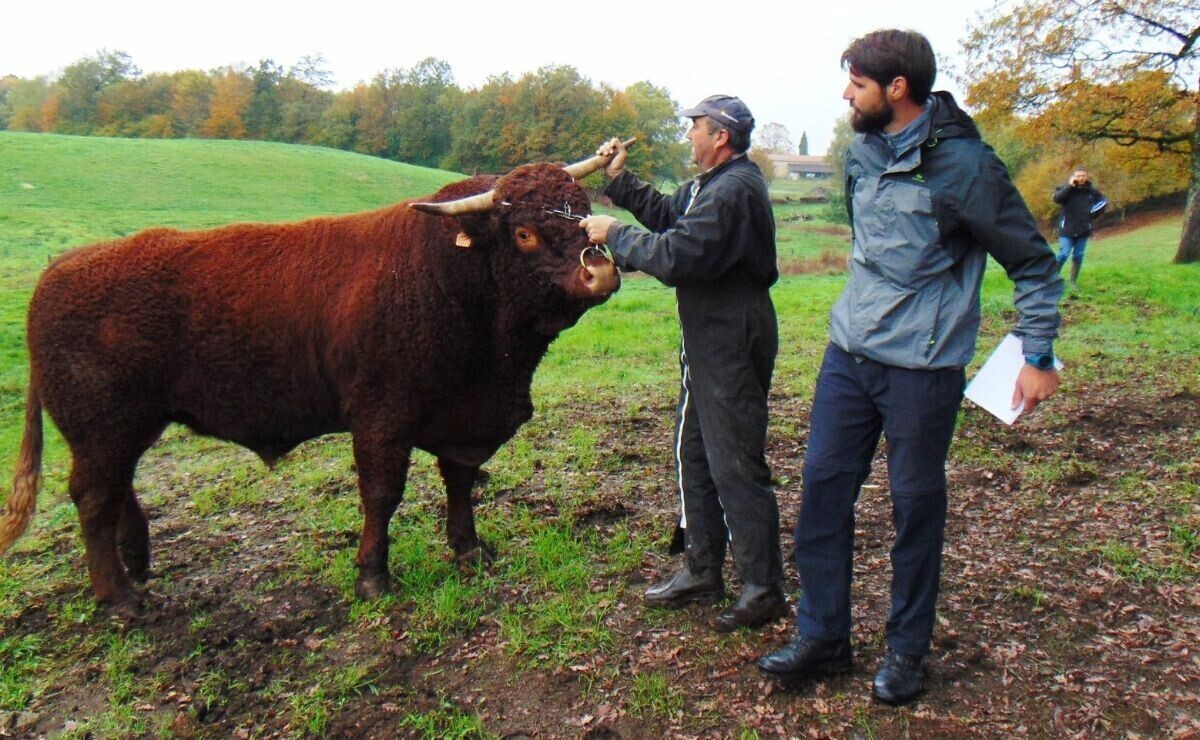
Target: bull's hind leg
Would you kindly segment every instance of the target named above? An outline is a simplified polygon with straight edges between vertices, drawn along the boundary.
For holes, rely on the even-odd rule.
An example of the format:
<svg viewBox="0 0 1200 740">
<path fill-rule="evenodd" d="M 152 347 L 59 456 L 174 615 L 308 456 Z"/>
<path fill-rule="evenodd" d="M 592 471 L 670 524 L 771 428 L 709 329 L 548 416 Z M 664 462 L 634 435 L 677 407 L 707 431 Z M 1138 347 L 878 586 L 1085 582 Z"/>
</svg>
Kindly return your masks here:
<svg viewBox="0 0 1200 740">
<path fill-rule="evenodd" d="M 133 589 L 130 576 L 144 581 L 149 567 L 149 541 L 148 522 L 135 497 L 132 484 L 138 460 L 160 435 L 163 425 L 155 423 L 120 423 L 110 416 L 104 429 L 93 429 L 90 437 L 83 439 L 72 430 L 63 433 L 71 440 L 73 462 L 69 485 L 70 494 L 76 506 L 84 538 L 89 574 L 96 600 L 124 618 L 140 613 L 140 599 Z"/>
<path fill-rule="evenodd" d="M 118 535 L 131 491 L 132 465 L 116 465 L 101 457 L 76 452 L 69 484 L 70 494 L 77 508 L 85 544 L 88 569 L 96 600 L 121 616 L 134 616 L 140 611 L 140 602 L 133 590 L 129 576 L 118 554 Z"/>
<path fill-rule="evenodd" d="M 354 450 L 364 517 L 364 527 L 356 562 L 360 571 L 355 586 L 356 597 L 365 600 L 376 598 L 390 591 L 390 577 L 388 569 L 389 523 L 401 500 L 406 482 L 411 451 L 410 447 L 373 442 L 371 436 L 354 433 Z"/>
<path fill-rule="evenodd" d="M 481 562 L 491 562 L 494 558 L 494 551 L 479 539 L 475 528 L 471 495 L 472 488 L 479 474 L 479 467 L 459 464 L 445 457 L 438 457 L 438 466 L 446 486 L 447 498 L 447 538 L 460 565 L 469 565 Z"/>
<path fill-rule="evenodd" d="M 149 576 L 150 558 L 149 531 L 148 521 L 137 499 L 132 484 L 126 488 L 117 528 L 117 542 L 121 557 L 130 578 L 137 583 L 144 583 Z"/>
</svg>

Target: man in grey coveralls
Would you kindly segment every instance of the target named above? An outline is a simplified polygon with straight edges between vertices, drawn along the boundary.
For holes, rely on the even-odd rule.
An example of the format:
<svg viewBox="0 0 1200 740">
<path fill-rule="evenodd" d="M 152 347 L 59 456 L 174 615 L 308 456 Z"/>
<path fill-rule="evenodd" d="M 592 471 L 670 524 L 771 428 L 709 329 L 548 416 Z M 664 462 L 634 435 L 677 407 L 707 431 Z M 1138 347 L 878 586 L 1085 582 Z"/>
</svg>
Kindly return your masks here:
<svg viewBox="0 0 1200 740">
<path fill-rule="evenodd" d="M 701 175 L 665 196 L 624 169 L 625 149 L 616 138 L 602 146 L 599 153 L 615 156 L 605 171 L 613 179 L 605 192 L 615 204 L 629 210 L 645 228 L 619 224 L 614 218 L 595 214 L 582 222 L 594 244 L 607 243 L 620 267 L 642 271 L 675 288 L 682 334 L 680 399 L 678 404 L 675 453 L 685 539 L 685 567 L 644 594 L 647 604 L 670 607 L 718 599 L 724 594 L 721 567 L 728 546 L 744 588 L 738 600 L 715 617 L 717 631 L 759 627 L 785 615 L 778 509 L 765 456 L 768 393 L 778 344 L 776 316 L 768 289 L 777 279 L 774 220 L 763 174 L 746 155 L 755 120 L 741 99 L 717 94 L 680 114 L 693 120 L 688 135 Z"/>
</svg>

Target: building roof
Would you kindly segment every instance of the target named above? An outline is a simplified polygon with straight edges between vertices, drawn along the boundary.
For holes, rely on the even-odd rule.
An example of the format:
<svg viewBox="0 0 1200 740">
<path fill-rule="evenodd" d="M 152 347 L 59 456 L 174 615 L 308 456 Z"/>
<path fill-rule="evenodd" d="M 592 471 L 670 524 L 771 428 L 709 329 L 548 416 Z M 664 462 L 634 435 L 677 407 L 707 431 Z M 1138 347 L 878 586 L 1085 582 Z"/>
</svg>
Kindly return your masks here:
<svg viewBox="0 0 1200 740">
<path fill-rule="evenodd" d="M 821 156 L 775 153 L 768 153 L 768 159 L 777 170 L 782 172 L 785 167 L 787 172 L 799 173 L 809 173 L 832 174 L 832 167 L 827 157 Z"/>
<path fill-rule="evenodd" d="M 823 155 L 804 155 L 769 152 L 768 157 L 771 162 L 791 164 L 828 164 L 827 157 Z"/>
</svg>

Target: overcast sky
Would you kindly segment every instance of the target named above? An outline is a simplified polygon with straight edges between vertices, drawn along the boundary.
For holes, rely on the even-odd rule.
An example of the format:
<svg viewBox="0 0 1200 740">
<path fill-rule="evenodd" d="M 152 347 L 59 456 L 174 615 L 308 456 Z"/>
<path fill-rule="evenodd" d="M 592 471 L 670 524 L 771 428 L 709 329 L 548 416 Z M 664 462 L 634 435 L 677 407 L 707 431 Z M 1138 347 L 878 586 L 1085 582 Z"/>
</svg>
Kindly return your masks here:
<svg viewBox="0 0 1200 740">
<path fill-rule="evenodd" d="M 943 69 L 955 58 L 969 26 L 994 0 L 875 0 L 804 2 L 691 2 L 573 3 L 544 0 L 430 2 L 345 0 L 270 2 L 219 0 L 168 3 L 161 0 L 61 1 L 7 2 L 0 41 L 0 75 L 53 76 L 66 66 L 101 49 L 126 52 L 144 73 L 250 64 L 269 58 L 287 69 L 305 55 L 323 55 L 340 91 L 387 69 L 408 68 L 429 55 L 448 61 L 461 88 L 479 87 L 490 76 L 508 72 L 515 77 L 548 64 L 571 65 L 590 81 L 620 88 L 642 79 L 669 90 L 676 102 L 685 107 L 718 91 L 743 97 L 760 126 L 773 122 L 786 126 L 796 144 L 806 130 L 813 155 L 825 151 L 837 118 L 847 109 L 840 97 L 847 77 L 839 65 L 840 54 L 850 40 L 873 29 L 888 27 L 913 28 L 929 37 Z M 961 93 L 950 74 L 943 72 L 935 87 Z"/>
</svg>

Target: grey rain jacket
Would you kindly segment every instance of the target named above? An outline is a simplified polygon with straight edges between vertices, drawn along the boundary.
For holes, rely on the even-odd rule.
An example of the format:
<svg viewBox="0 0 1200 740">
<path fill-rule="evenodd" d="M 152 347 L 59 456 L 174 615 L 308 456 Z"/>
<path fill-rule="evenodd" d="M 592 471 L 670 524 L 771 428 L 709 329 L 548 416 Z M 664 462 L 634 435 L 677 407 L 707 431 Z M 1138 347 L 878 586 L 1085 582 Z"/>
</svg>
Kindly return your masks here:
<svg viewBox="0 0 1200 740">
<path fill-rule="evenodd" d="M 830 314 L 830 340 L 849 353 L 892 366 L 916 369 L 955 368 L 966 366 L 973 356 L 980 322 L 980 287 L 989 253 L 1005 270 L 1015 285 L 1014 301 L 1020 316 L 1012 332 L 1021 338 L 1025 355 L 1050 353 L 1061 319 L 1057 306 L 1063 290 L 1056 259 L 1000 160 L 981 139 L 975 124 L 947 92 L 933 93 L 927 132 L 905 150 L 896 153 L 879 133 L 858 134 L 846 155 L 846 201 L 854 234 L 849 281 Z"/>
</svg>

